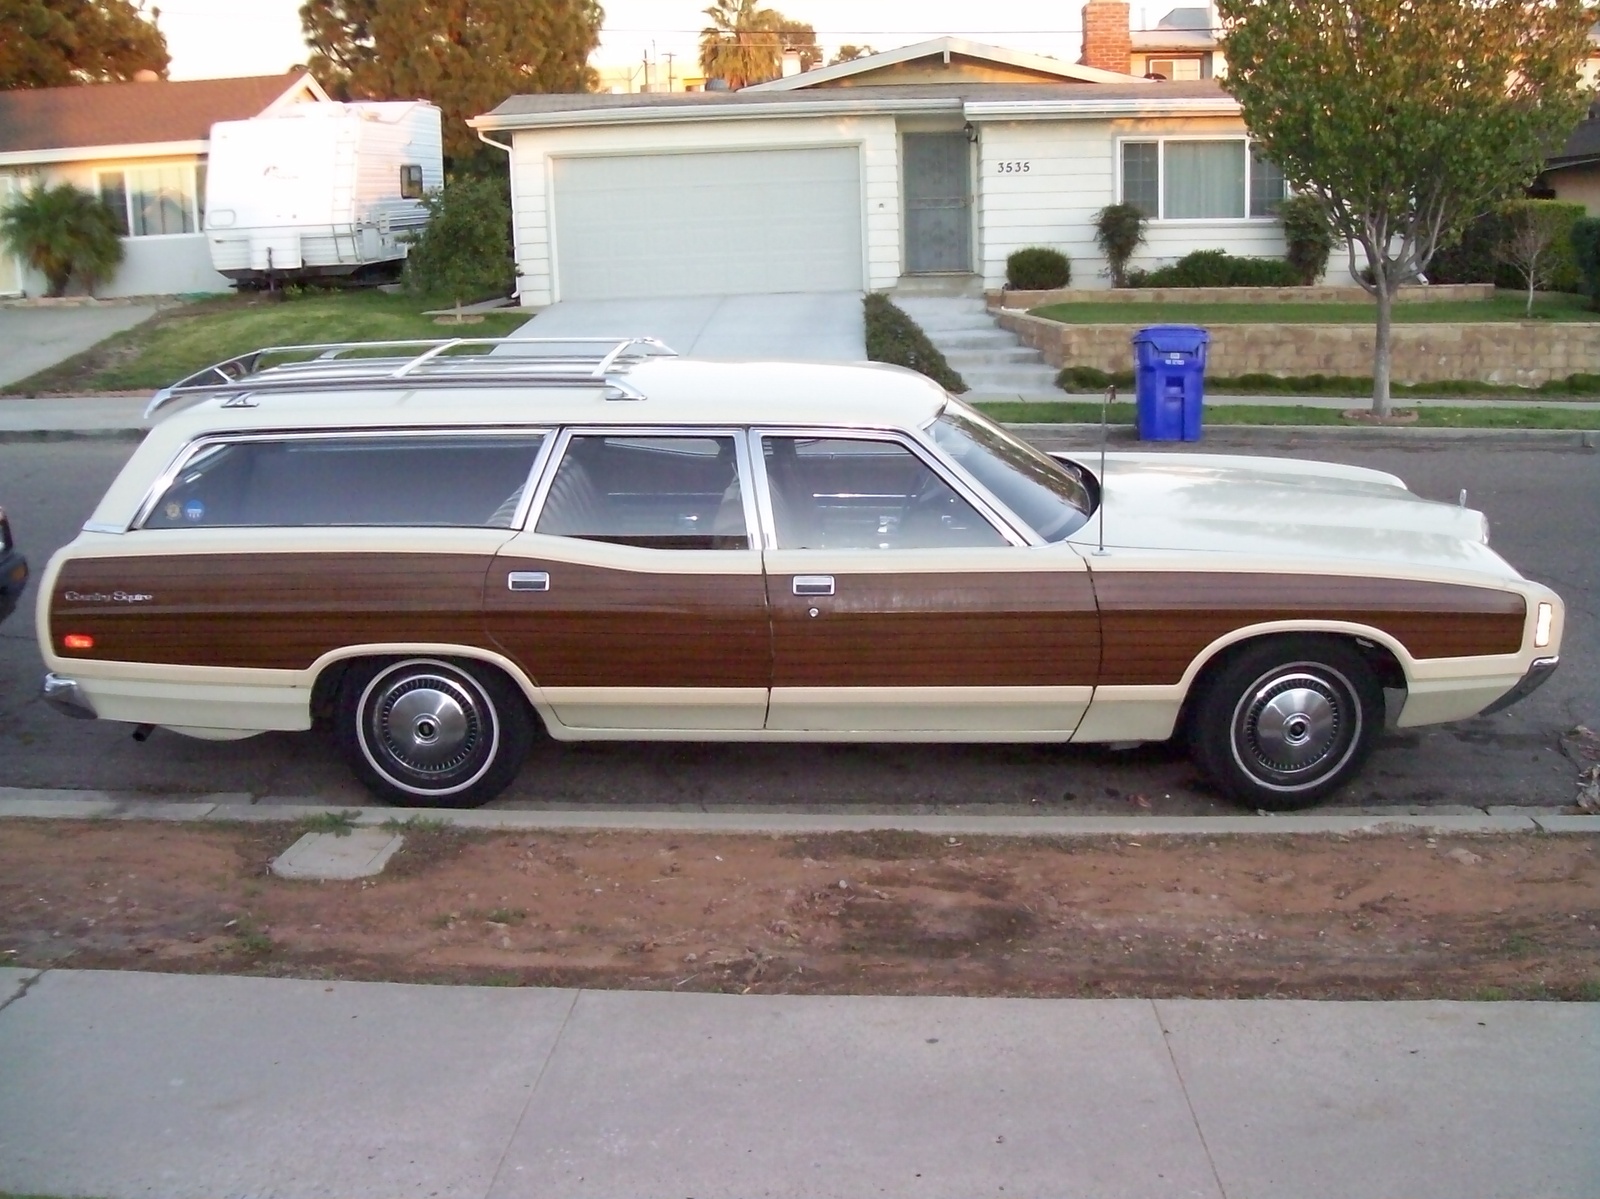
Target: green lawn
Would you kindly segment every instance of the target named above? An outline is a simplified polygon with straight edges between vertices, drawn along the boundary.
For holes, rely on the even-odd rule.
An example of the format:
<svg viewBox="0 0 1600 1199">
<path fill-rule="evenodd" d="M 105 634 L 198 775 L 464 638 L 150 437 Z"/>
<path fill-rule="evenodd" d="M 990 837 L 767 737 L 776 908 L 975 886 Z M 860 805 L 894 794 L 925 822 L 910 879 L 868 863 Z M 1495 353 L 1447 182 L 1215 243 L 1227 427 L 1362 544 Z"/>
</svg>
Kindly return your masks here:
<svg viewBox="0 0 1600 1199">
<path fill-rule="evenodd" d="M 1158 303 L 1083 302 L 1048 305 L 1029 311 L 1031 315 L 1069 324 L 1190 324 L 1203 325 L 1237 323 L 1336 323 L 1371 324 L 1376 317 L 1373 303 L 1326 303 L 1292 302 L 1255 304 L 1193 303 L 1178 301 Z M 1525 319 L 1525 296 L 1502 291 L 1489 301 L 1403 302 L 1393 305 L 1395 323 L 1517 322 Z M 1534 319 L 1576 322 L 1600 321 L 1600 312 L 1589 308 L 1587 297 L 1555 293 L 1535 296 Z"/>
<path fill-rule="evenodd" d="M 1440 428 L 1509 428 L 1586 430 L 1600 428 L 1600 411 L 1557 408 L 1466 408 L 1443 406 L 1417 407 L 1417 421 L 1411 427 Z M 1344 419 L 1341 409 L 1296 406 L 1232 405 L 1204 409 L 1203 422 L 1207 425 L 1304 425 L 1357 426 L 1365 422 Z M 1103 406 L 1098 402 L 1059 402 L 994 402 L 975 405 L 993 419 L 1007 423 L 1099 423 Z M 1109 407 L 1109 423 L 1128 427 L 1134 424 L 1134 404 L 1120 400 Z M 1368 405 L 1353 401 L 1352 408 L 1364 410 Z"/>
<path fill-rule="evenodd" d="M 318 292 L 286 300 L 255 293 L 221 297 L 163 311 L 146 323 L 108 339 L 85 353 L 3 389 L 8 394 L 157 389 L 218 361 L 265 346 L 354 341 L 506 336 L 526 321 L 529 314 L 514 309 L 471 324 L 439 324 L 423 310 L 447 307 L 446 303 L 372 291 Z"/>
</svg>

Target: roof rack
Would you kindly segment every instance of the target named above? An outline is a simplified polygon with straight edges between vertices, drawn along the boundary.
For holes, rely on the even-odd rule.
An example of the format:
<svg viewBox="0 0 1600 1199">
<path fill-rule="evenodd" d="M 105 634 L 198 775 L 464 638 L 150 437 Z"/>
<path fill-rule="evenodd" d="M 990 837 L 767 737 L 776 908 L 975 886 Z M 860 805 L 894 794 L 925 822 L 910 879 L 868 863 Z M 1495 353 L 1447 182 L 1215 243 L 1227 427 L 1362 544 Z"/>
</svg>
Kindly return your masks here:
<svg viewBox="0 0 1600 1199">
<path fill-rule="evenodd" d="M 554 338 L 499 337 L 354 342 L 265 347 L 219 362 L 156 392 L 144 413 L 147 420 L 181 400 L 193 402 L 231 392 L 223 406 L 255 406 L 248 398 L 258 392 L 344 388 L 352 385 L 421 387 L 444 386 L 604 386 L 607 399 L 644 400 L 644 394 L 621 378 L 631 366 L 652 357 L 675 357 L 677 353 L 658 339 L 646 337 L 612 338 L 584 337 Z"/>
</svg>

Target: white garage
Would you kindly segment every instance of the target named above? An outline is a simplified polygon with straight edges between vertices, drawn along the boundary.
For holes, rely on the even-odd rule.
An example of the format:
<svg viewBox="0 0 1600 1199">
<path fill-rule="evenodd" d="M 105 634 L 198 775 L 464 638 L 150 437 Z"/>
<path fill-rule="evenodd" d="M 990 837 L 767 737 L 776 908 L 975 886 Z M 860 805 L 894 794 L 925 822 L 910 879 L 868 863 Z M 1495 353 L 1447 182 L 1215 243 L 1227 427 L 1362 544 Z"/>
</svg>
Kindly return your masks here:
<svg viewBox="0 0 1600 1199">
<path fill-rule="evenodd" d="M 784 149 L 551 157 L 552 266 L 561 300 L 582 300 L 788 292 L 860 291 L 864 286 L 861 154 L 858 145 Z"/>
</svg>

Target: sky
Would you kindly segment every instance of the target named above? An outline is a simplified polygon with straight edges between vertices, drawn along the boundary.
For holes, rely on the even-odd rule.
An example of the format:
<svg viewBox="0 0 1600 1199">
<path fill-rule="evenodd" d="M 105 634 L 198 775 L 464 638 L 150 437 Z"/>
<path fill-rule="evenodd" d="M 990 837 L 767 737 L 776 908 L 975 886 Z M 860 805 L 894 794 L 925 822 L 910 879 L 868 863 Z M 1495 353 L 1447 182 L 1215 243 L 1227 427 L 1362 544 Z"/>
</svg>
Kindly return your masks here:
<svg viewBox="0 0 1600 1199">
<path fill-rule="evenodd" d="M 881 51 L 948 34 L 1074 61 L 1080 52 L 1080 0 L 991 0 L 986 4 L 965 0 L 783 0 L 769 4 L 789 19 L 810 23 L 830 58 L 841 43 L 868 44 Z M 184 79 L 280 73 L 305 59 L 298 17 L 299 0 L 159 0 L 160 24 L 172 55 L 171 79 Z M 601 0 L 606 14 L 601 46 L 590 61 L 596 68 L 637 63 L 647 54 L 663 64 L 667 53 L 675 55 L 675 64 L 695 61 L 698 32 L 707 23 L 702 11 L 711 0 Z M 1147 5 L 1134 0 L 1131 17 L 1136 28 L 1151 24 L 1183 0 Z"/>
</svg>

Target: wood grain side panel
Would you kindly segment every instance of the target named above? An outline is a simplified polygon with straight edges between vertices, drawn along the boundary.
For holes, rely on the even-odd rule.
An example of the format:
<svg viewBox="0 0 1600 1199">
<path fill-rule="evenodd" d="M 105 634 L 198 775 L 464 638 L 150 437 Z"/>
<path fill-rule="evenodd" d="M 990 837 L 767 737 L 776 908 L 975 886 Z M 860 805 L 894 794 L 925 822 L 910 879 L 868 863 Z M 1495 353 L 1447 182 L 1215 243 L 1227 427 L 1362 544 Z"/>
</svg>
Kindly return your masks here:
<svg viewBox="0 0 1600 1199">
<path fill-rule="evenodd" d="M 770 684 L 771 635 L 761 574 L 666 574 L 526 558 L 506 558 L 493 565 L 485 592 L 485 617 L 493 639 L 542 687 L 695 688 L 767 688 Z M 547 592 L 511 592 L 506 579 L 511 570 L 548 572 L 551 584 Z"/>
<path fill-rule="evenodd" d="M 1521 596 L 1492 589 L 1459 585 L 1353 577 L 1127 571 L 1095 574 L 1093 583 L 1101 606 L 1104 654 L 1101 682 L 1106 685 L 1158 685 L 1178 683 L 1194 658 L 1212 641 L 1246 625 L 1283 620 L 1332 620 L 1370 625 L 1393 636 L 1417 659 L 1516 653 L 1521 648 L 1526 606 Z"/>
<path fill-rule="evenodd" d="M 474 554 L 248 553 L 74 559 L 65 565 L 56 582 L 51 608 L 51 643 L 63 656 L 87 659 L 221 667 L 306 669 L 322 654 L 351 644 L 389 642 L 442 642 L 489 649 L 480 611 L 483 581 L 492 557 Z M 68 632 L 92 635 L 95 647 L 88 651 L 65 650 L 62 639 Z"/>
<path fill-rule="evenodd" d="M 769 581 L 774 627 L 774 687 L 908 687 L 1093 686 L 1099 670 L 1100 634 L 1094 596 L 1087 571 L 1034 573 L 839 574 L 833 597 L 798 597 L 792 594 L 792 574 L 774 574 Z"/>
</svg>

